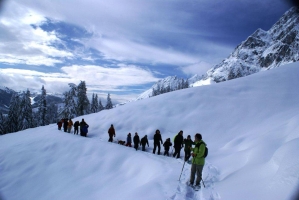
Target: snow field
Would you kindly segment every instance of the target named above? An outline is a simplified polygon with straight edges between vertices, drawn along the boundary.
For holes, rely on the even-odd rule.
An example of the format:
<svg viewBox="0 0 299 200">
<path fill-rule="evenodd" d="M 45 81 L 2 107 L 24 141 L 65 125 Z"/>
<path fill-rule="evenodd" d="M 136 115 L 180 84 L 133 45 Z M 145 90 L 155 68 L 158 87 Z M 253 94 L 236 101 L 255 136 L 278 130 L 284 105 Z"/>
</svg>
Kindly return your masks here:
<svg viewBox="0 0 299 200">
<path fill-rule="evenodd" d="M 90 125 L 88 139 L 59 131 L 55 124 L 5 135 L 0 137 L 0 192 L 5 200 L 60 199 L 87 200 L 100 199 L 169 199 L 173 200 L 184 199 L 222 199 L 227 200 L 236 199 L 249 200 L 280 199 L 290 199 L 297 189 L 299 177 L 299 122 L 299 63 L 259 73 L 250 76 L 222 83 L 176 91 L 140 101 L 134 102 L 109 110 L 76 118 L 75 121 L 83 118 Z M 190 173 L 190 165 L 185 164 L 180 182 L 178 181 L 183 165 L 183 160 L 152 154 L 153 138 L 156 128 L 161 131 L 163 141 L 174 137 L 180 130 L 184 130 L 184 137 L 190 135 L 193 140 L 195 133 L 201 133 L 209 148 L 209 152 L 203 174 L 206 187 L 195 193 L 186 186 Z M 150 147 L 144 152 L 109 142 L 107 131 L 112 123 L 116 130 L 115 140 L 125 140 L 130 131 L 133 137 L 136 131 L 141 138 L 147 133 Z M 165 152 L 161 144 L 161 153 Z M 185 156 L 182 149 L 181 157 Z"/>
</svg>

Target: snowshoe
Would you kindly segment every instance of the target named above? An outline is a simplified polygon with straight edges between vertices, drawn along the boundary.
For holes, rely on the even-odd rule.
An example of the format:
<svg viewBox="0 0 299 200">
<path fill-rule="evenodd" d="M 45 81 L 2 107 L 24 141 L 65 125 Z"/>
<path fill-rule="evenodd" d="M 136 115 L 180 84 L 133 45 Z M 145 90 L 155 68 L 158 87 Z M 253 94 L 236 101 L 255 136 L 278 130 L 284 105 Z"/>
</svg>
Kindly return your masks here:
<svg viewBox="0 0 299 200">
<path fill-rule="evenodd" d="M 199 185 L 196 185 L 193 187 L 195 191 L 197 191 L 201 189 L 200 183 Z"/>
</svg>

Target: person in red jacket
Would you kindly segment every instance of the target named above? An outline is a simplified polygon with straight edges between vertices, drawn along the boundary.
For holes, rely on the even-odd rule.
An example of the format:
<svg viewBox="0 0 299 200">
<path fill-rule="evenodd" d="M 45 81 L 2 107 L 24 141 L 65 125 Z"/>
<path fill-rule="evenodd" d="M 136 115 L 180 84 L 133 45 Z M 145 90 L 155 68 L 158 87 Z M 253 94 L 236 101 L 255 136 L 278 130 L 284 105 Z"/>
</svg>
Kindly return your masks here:
<svg viewBox="0 0 299 200">
<path fill-rule="evenodd" d="M 61 119 L 58 123 L 57 121 L 58 129 L 59 130 L 61 130 L 62 125 L 62 121 Z"/>
</svg>

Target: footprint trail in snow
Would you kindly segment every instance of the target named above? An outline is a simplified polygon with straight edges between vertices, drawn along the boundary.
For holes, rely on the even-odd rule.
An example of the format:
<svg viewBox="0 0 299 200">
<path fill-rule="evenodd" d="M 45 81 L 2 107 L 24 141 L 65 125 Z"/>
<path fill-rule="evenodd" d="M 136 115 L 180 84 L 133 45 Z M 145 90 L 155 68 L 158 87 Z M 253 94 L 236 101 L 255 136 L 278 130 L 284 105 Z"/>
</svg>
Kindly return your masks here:
<svg viewBox="0 0 299 200">
<path fill-rule="evenodd" d="M 206 161 L 206 163 L 203 170 L 203 178 L 205 186 L 204 188 L 202 181 L 201 183 L 201 187 L 202 188 L 197 191 L 194 190 L 194 189 L 187 185 L 190 177 L 191 165 L 186 163 L 182 172 L 181 178 L 178 184 L 175 194 L 168 199 L 171 200 L 217 200 L 221 199 L 220 195 L 215 190 L 215 183 L 218 181 L 219 173 L 218 169 L 210 163 Z M 178 159 L 179 162 L 183 164 L 184 160 Z"/>
</svg>

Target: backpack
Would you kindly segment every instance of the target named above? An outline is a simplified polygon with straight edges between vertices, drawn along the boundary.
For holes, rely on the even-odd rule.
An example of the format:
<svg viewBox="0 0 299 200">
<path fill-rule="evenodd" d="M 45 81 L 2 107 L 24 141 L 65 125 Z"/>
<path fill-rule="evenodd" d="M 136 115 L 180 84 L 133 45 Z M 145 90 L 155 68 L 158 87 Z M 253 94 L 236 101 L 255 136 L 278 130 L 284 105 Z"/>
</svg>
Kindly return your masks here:
<svg viewBox="0 0 299 200">
<path fill-rule="evenodd" d="M 203 157 L 206 158 L 208 154 L 208 149 L 206 145 L 205 147 L 205 151 Z M 203 145 L 203 142 L 201 142 L 197 144 L 197 145 L 195 146 L 199 148 L 202 143 Z"/>
</svg>

